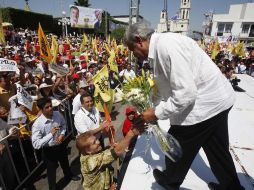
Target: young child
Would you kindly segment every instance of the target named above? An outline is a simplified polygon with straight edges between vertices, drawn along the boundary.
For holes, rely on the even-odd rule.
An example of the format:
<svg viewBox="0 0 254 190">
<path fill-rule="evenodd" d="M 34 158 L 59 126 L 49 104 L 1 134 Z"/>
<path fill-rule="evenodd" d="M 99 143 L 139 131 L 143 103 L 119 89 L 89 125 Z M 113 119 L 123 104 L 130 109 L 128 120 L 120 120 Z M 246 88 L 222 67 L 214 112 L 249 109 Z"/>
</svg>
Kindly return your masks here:
<svg viewBox="0 0 254 190">
<path fill-rule="evenodd" d="M 81 166 L 81 171 L 84 178 L 83 186 L 84 190 L 112 190 L 116 189 L 116 185 L 113 181 L 113 173 L 114 172 L 110 171 L 111 163 L 115 160 L 122 154 L 125 153 L 125 149 L 129 146 L 132 138 L 142 133 L 144 129 L 144 123 L 142 122 L 132 127 L 123 139 L 113 147 L 110 147 L 104 150 L 103 151 L 99 141 L 94 134 L 88 131 L 80 135 L 76 140 L 76 145 L 81 154 L 80 160 Z"/>
<path fill-rule="evenodd" d="M 135 108 L 134 108 L 130 106 L 128 108 L 127 106 L 125 113 L 126 111 L 126 118 L 123 125 L 122 130 L 123 136 L 127 136 L 126 135 L 131 128 L 131 127 L 133 124 L 134 119 L 137 117 L 136 111 Z"/>
</svg>

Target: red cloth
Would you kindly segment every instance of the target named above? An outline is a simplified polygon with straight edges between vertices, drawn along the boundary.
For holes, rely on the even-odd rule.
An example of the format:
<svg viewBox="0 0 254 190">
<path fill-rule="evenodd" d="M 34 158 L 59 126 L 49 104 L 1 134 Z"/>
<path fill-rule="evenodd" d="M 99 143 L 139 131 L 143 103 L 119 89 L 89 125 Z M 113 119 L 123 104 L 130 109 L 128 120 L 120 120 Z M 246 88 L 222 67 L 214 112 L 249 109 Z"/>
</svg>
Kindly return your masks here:
<svg viewBox="0 0 254 190">
<path fill-rule="evenodd" d="M 78 74 L 74 73 L 72 76 L 73 79 L 79 79 L 80 78 Z"/>
<path fill-rule="evenodd" d="M 66 43 L 63 44 L 64 52 L 67 52 L 67 50 L 70 50 L 70 45 Z"/>
<path fill-rule="evenodd" d="M 127 118 L 126 118 L 124 122 L 122 130 L 123 136 L 126 136 L 127 132 L 128 133 L 132 126 L 133 122 L 133 119 L 132 121 Z"/>
<path fill-rule="evenodd" d="M 82 69 L 86 69 L 87 68 L 87 64 L 86 63 L 82 63 L 82 65 L 81 63 Z"/>
</svg>

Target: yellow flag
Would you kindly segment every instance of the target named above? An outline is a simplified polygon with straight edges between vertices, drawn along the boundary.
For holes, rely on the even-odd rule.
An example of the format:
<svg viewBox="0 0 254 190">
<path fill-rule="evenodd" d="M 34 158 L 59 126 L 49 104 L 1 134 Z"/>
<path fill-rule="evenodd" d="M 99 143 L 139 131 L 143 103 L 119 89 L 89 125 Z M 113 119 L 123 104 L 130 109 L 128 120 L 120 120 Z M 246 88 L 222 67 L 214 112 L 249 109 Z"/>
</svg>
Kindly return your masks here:
<svg viewBox="0 0 254 190">
<path fill-rule="evenodd" d="M 234 47 L 230 41 L 227 46 L 227 50 L 232 53 L 232 52 L 234 48 Z"/>
<path fill-rule="evenodd" d="M 239 40 L 234 50 L 233 54 L 236 55 L 245 57 L 245 53 L 244 49 L 243 45 L 244 47 L 244 42 L 241 42 Z"/>
<path fill-rule="evenodd" d="M 93 77 L 93 81 L 95 86 L 94 98 L 95 96 L 95 105 L 99 111 L 100 111 L 104 112 L 103 107 L 104 103 L 111 104 L 111 101 L 113 101 L 112 97 L 112 93 L 109 84 L 109 78 L 107 66 L 106 65 Z"/>
<path fill-rule="evenodd" d="M 219 40 L 216 41 L 211 53 L 211 59 L 215 59 L 215 58 L 218 54 L 220 51 L 220 45 L 218 41 Z"/>
<path fill-rule="evenodd" d="M 5 40 L 4 31 L 3 33 L 2 19 L 2 13 L 0 16 L 0 44 L 1 42 L 4 46 L 6 44 Z"/>
<path fill-rule="evenodd" d="M 53 59 L 52 58 L 50 51 L 50 48 L 46 37 L 44 33 L 40 24 L 39 22 L 38 34 L 38 38 L 40 47 L 40 53 L 42 58 L 48 63 L 51 63 L 49 62 Z"/>
<path fill-rule="evenodd" d="M 82 42 L 80 48 L 80 53 L 81 53 L 85 45 L 88 41 L 88 39 L 85 33 L 84 33 Z"/>
<path fill-rule="evenodd" d="M 108 54 L 110 55 L 111 51 L 110 52 L 110 48 L 108 44 L 104 43 L 104 46 Z"/>
<path fill-rule="evenodd" d="M 118 53 L 118 49 L 117 44 L 115 39 L 113 39 L 113 44 L 115 52 Z"/>
<path fill-rule="evenodd" d="M 111 41 L 110 37 L 110 33 L 108 36 L 108 43 L 107 41 L 108 45 L 110 45 Z"/>
<path fill-rule="evenodd" d="M 54 36 L 55 35 L 51 35 L 51 52 L 53 56 L 52 61 L 54 63 L 56 63 L 56 60 L 58 52 L 58 44 Z"/>
<path fill-rule="evenodd" d="M 115 61 L 116 55 L 115 57 L 115 52 L 113 51 L 110 52 L 110 57 L 108 59 L 108 64 L 110 68 L 110 70 L 114 71 L 114 72 L 118 73 L 118 67 Z"/>
</svg>

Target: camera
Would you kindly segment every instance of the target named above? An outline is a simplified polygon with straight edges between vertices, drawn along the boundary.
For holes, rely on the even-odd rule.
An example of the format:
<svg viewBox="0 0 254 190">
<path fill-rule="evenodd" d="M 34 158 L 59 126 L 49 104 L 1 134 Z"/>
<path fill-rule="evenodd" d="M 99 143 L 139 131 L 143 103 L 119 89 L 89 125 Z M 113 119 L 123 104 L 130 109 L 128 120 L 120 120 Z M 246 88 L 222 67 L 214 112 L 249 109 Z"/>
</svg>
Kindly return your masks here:
<svg viewBox="0 0 254 190">
<path fill-rule="evenodd" d="M 238 86 L 238 84 L 241 80 L 236 77 L 230 81 L 233 87 L 234 86 Z"/>
</svg>

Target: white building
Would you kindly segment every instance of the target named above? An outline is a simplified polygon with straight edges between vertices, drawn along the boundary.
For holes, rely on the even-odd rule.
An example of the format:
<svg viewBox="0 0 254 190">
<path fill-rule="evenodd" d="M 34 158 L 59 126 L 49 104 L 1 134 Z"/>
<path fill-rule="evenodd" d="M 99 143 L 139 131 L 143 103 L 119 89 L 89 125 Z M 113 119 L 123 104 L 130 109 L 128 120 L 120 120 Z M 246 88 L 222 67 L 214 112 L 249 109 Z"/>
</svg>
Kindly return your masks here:
<svg viewBox="0 0 254 190">
<path fill-rule="evenodd" d="M 168 31 L 167 20 L 167 13 L 165 9 L 161 11 L 160 20 L 160 21 L 157 27 L 157 32 L 166 32 Z"/>
<path fill-rule="evenodd" d="M 127 25 L 129 22 L 129 15 L 119 15 L 117 16 L 112 16 L 115 20 L 126 23 Z M 132 19 L 132 23 L 136 23 L 136 16 L 133 16 Z M 139 14 L 139 21 L 145 21 L 145 19 L 141 16 Z"/>
<path fill-rule="evenodd" d="M 248 41 L 246 42 L 254 41 L 254 3 L 247 3 L 243 4 L 235 4 L 230 6 L 229 13 L 227 14 L 214 14 L 213 17 L 213 23 L 211 35 L 212 37 L 221 36 L 233 36 L 237 37 L 241 40 Z"/>
<path fill-rule="evenodd" d="M 162 11 L 160 17 L 160 23 L 158 24 L 157 31 L 160 32 L 165 32 L 167 31 L 181 33 L 185 35 L 189 34 L 188 33 L 189 25 L 189 16 L 190 12 L 191 2 L 190 0 L 181 0 L 180 7 L 180 9 L 177 15 L 173 16 L 171 19 L 167 19 L 167 12 L 165 11 L 165 7 Z M 168 20 L 168 26 L 167 24 L 167 20 Z"/>
</svg>

